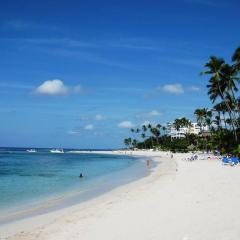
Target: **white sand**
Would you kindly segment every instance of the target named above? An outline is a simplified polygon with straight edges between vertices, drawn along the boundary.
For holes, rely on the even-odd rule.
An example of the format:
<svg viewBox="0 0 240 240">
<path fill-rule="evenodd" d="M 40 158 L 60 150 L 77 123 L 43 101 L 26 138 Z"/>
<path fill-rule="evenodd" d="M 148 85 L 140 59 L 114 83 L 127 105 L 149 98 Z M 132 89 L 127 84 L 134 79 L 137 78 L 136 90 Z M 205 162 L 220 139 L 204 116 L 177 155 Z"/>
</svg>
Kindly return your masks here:
<svg viewBox="0 0 240 240">
<path fill-rule="evenodd" d="M 158 166 L 150 176 L 118 188 L 87 202 L 54 212 L 0 227 L 0 239 L 21 240 L 25 239 L 54 240 L 73 240 L 77 239 L 88 240 L 156 240 L 240 240 L 240 211 L 239 207 L 240 197 L 240 166 L 232 167 L 222 166 L 220 162 L 215 160 L 200 160 L 192 162 L 186 162 L 181 160 L 185 155 L 176 153 L 172 159 L 164 153 L 146 152 L 138 152 L 137 155 L 147 155 L 162 163 Z"/>
</svg>

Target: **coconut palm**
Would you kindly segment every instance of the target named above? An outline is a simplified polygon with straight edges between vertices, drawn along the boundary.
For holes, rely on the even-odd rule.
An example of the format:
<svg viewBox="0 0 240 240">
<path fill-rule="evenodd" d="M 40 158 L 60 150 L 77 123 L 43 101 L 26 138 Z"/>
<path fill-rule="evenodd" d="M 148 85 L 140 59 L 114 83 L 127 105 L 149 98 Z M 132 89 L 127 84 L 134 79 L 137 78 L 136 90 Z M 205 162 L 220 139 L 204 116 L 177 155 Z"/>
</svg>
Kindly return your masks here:
<svg viewBox="0 0 240 240">
<path fill-rule="evenodd" d="M 213 121 L 216 125 L 218 129 L 221 127 L 221 120 L 220 116 L 215 116 L 215 119 Z"/>
<path fill-rule="evenodd" d="M 167 128 L 165 126 L 164 125 L 162 128 L 164 136 L 166 133 Z"/>
<path fill-rule="evenodd" d="M 200 131 L 202 132 L 202 128 L 204 123 L 205 118 L 204 109 L 199 109 L 201 108 L 197 109 L 196 109 L 194 113 L 194 114 L 196 117 L 197 122 L 200 127 Z"/>
<path fill-rule="evenodd" d="M 147 129 L 146 125 L 142 125 L 142 129 L 145 133 L 147 130 Z"/>
<path fill-rule="evenodd" d="M 146 134 L 144 133 L 142 133 L 141 136 L 142 137 L 145 148 L 146 150 L 146 141 L 145 143 Z"/>
<path fill-rule="evenodd" d="M 150 133 L 152 134 L 152 125 L 149 123 L 147 126 L 148 129 Z M 151 144 L 153 149 L 153 138 L 150 134 L 150 137 L 149 137 L 151 140 Z"/>
<path fill-rule="evenodd" d="M 208 94 L 210 98 L 213 103 L 219 98 L 223 100 L 228 110 L 228 113 L 232 123 L 233 132 L 234 132 L 235 139 L 237 142 L 237 136 L 235 128 L 236 121 L 232 108 L 231 108 L 229 103 L 229 99 L 228 99 L 232 93 L 232 90 L 230 90 L 234 85 L 235 74 L 233 69 L 227 64 L 225 62 L 223 59 L 212 56 L 209 61 L 209 62 L 204 65 L 209 69 L 206 71 L 202 73 L 211 75 L 211 77 L 207 86 L 208 90 Z"/>
<path fill-rule="evenodd" d="M 124 138 L 124 144 L 128 147 L 129 146 L 129 142 L 127 137 L 125 140 Z"/>
<path fill-rule="evenodd" d="M 136 139 L 133 139 L 132 141 L 132 145 L 135 149 L 137 147 L 137 143 L 138 143 Z"/>
<path fill-rule="evenodd" d="M 157 143 L 158 146 L 159 144 L 159 140 L 158 139 L 160 135 L 160 132 L 158 128 L 157 127 L 153 127 L 152 129 L 151 127 L 151 133 L 155 136 Z"/>
<path fill-rule="evenodd" d="M 142 129 L 145 136 L 146 137 L 147 130 L 148 130 L 150 126 L 151 129 L 151 125 L 149 123 L 146 127 L 146 125 L 142 125 Z"/>
<path fill-rule="evenodd" d="M 184 117 L 180 119 L 181 121 L 181 126 L 183 127 L 187 127 L 188 128 L 192 126 L 192 124 L 190 120 Z"/>
<path fill-rule="evenodd" d="M 182 125 L 182 123 L 181 119 L 175 119 L 173 125 L 176 129 L 178 132 L 181 127 Z"/>
<path fill-rule="evenodd" d="M 240 79 L 238 75 L 238 71 L 239 72 L 235 67 L 228 64 L 225 64 L 222 69 L 222 73 L 223 81 L 226 86 L 225 91 L 226 99 L 228 100 L 230 107 L 233 111 L 234 116 L 235 120 L 237 117 L 235 114 L 239 115 L 239 110 L 237 102 L 236 94 L 238 90 L 238 85 L 237 85 Z"/>
<path fill-rule="evenodd" d="M 131 138 L 127 138 L 125 140 L 124 138 L 124 143 L 128 148 L 132 143 L 132 139 Z"/>
<path fill-rule="evenodd" d="M 223 120 L 225 128 L 227 128 L 227 126 L 225 114 L 227 112 L 226 105 L 225 106 L 224 102 L 221 102 L 219 103 L 215 105 L 214 104 L 213 111 L 217 112 L 218 116 L 221 118 L 221 113 L 223 117 L 221 120 L 221 121 Z"/>
</svg>

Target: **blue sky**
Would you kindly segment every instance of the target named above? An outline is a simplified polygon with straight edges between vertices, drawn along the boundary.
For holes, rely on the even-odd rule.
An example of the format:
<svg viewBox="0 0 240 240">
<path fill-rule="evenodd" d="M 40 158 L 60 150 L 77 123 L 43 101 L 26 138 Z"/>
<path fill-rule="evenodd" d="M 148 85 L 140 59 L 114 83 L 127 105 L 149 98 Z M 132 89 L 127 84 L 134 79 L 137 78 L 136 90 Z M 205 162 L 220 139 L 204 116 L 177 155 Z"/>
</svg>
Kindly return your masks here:
<svg viewBox="0 0 240 240">
<path fill-rule="evenodd" d="M 140 126 L 143 122 L 164 123 L 184 115 L 194 121 L 193 111 L 197 108 L 210 106 L 206 91 L 207 78 L 199 75 L 205 63 L 210 55 L 216 55 L 230 60 L 230 56 L 240 43 L 239 26 L 240 1 L 234 0 L 224 0 L 132 1 L 49 1 L 15 1 L 1 2 L 0 15 L 0 113 L 0 146 L 72 147 L 77 148 L 113 148 L 123 146 L 122 139 L 128 136 L 130 126 Z"/>
</svg>

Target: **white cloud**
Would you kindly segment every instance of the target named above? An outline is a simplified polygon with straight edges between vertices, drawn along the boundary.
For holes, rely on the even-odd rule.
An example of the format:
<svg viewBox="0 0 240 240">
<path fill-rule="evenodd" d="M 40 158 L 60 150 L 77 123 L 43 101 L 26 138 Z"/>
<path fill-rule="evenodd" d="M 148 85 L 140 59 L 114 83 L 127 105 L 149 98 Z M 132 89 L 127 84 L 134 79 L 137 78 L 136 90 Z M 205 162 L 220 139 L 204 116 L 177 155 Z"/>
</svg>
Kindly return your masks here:
<svg viewBox="0 0 240 240">
<path fill-rule="evenodd" d="M 167 84 L 162 87 L 160 89 L 165 92 L 173 94 L 183 94 L 184 92 L 183 86 L 180 84 Z"/>
<path fill-rule="evenodd" d="M 55 79 L 53 80 L 48 80 L 43 83 L 38 87 L 37 87 L 36 91 L 38 94 L 55 95 L 62 95 L 67 94 L 68 90 L 68 89 L 61 80 Z"/>
<path fill-rule="evenodd" d="M 87 130 L 93 130 L 94 126 L 91 124 L 89 124 L 85 126 L 84 129 Z"/>
<path fill-rule="evenodd" d="M 134 127 L 133 123 L 130 121 L 123 121 L 119 123 L 118 126 L 120 128 L 130 128 Z"/>
<path fill-rule="evenodd" d="M 107 119 L 106 118 L 106 117 L 100 114 L 96 114 L 98 115 L 95 115 L 95 120 L 99 121 Z"/>
<path fill-rule="evenodd" d="M 188 89 L 191 91 L 196 92 L 200 91 L 200 87 L 194 86 L 192 86 Z"/>
<path fill-rule="evenodd" d="M 162 113 L 156 110 L 153 110 L 149 112 L 148 115 L 148 116 L 152 117 L 162 115 Z"/>
<path fill-rule="evenodd" d="M 48 80 L 44 82 L 39 86 L 37 87 L 35 91 L 37 94 L 46 95 L 65 95 L 71 93 L 77 93 L 81 92 L 81 88 L 80 85 L 75 86 L 73 87 L 69 87 L 64 84 L 62 80 L 56 79 L 52 79 L 54 80 Z"/>
</svg>

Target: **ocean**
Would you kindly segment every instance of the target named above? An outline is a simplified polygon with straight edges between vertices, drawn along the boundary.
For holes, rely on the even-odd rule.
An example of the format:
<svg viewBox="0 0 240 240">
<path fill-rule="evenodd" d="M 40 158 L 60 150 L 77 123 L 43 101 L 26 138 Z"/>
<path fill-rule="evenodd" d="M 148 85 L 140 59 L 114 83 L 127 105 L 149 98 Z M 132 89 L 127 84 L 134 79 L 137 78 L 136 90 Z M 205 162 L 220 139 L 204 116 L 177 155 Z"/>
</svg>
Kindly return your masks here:
<svg viewBox="0 0 240 240">
<path fill-rule="evenodd" d="M 37 149 L 37 153 L 29 153 L 25 149 L 9 148 L 0 148 L 0 213 L 7 216 L 14 215 L 16 218 L 18 212 L 19 216 L 26 216 L 29 214 L 21 214 L 27 210 L 37 208 L 38 212 L 43 213 L 50 210 L 77 203 L 87 200 L 120 185 L 130 182 L 147 175 L 149 171 L 146 167 L 145 160 L 125 155 L 121 155 L 85 153 L 73 153 L 68 150 L 64 150 L 65 153 L 50 153 L 48 149 Z M 1 217 L 0 222 L 11 220 L 11 216 L 7 218 Z M 83 178 L 78 177 L 82 172 Z M 50 200 L 52 204 L 49 204 Z"/>
</svg>

